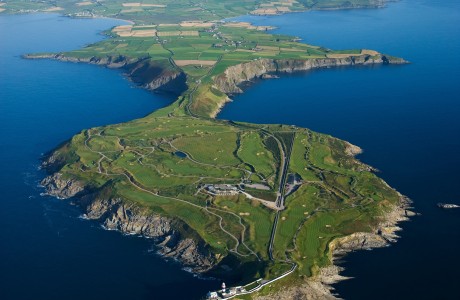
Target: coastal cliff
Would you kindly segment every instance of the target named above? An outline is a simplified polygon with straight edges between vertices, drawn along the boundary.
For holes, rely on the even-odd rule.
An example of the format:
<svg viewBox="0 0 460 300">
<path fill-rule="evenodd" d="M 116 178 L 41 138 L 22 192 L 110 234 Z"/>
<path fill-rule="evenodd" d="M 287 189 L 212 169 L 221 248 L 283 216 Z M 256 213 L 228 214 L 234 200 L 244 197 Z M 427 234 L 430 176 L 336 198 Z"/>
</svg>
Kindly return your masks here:
<svg viewBox="0 0 460 300">
<path fill-rule="evenodd" d="M 303 60 L 295 59 L 261 59 L 232 66 L 226 69 L 224 73 L 215 77 L 214 83 L 218 89 L 227 94 L 238 93 L 243 92 L 239 85 L 243 83 L 270 73 L 292 73 L 298 71 L 307 71 L 313 69 L 335 67 L 361 65 L 397 64 L 403 64 L 408 62 L 404 60 L 379 54 L 374 56 L 369 55 L 351 56 L 340 58 L 316 58 Z"/>
<path fill-rule="evenodd" d="M 260 59 L 231 66 L 222 73 L 213 77 L 210 85 L 204 85 L 202 93 L 198 92 L 191 101 L 191 111 L 194 115 L 215 118 L 225 104 L 231 100 L 229 95 L 243 92 L 241 85 L 256 79 L 266 79 L 276 77 L 272 75 L 305 71 L 322 68 L 399 64 L 409 63 L 403 59 L 374 52 L 370 54 L 353 55 L 337 54 L 332 54 L 328 57 L 303 59 Z M 155 91 L 165 91 L 179 95 L 188 89 L 187 84 L 187 75 L 179 68 L 173 65 L 167 60 L 152 60 L 148 57 L 138 58 L 131 58 L 121 55 L 108 55 L 104 57 L 95 56 L 82 58 L 61 54 L 31 54 L 22 56 L 28 59 L 53 59 L 67 62 L 95 64 L 109 68 L 123 70 L 128 79 L 145 89 Z"/>
<path fill-rule="evenodd" d="M 109 55 L 102 57 L 97 56 L 89 57 L 82 57 L 82 58 L 70 56 L 61 53 L 59 54 L 29 54 L 22 56 L 27 59 L 52 59 L 67 62 L 92 64 L 102 66 L 113 69 L 121 69 L 130 80 L 136 84 L 148 90 L 154 90 L 163 91 L 176 94 L 179 94 L 187 88 L 186 83 L 186 75 L 180 70 L 172 66 L 169 62 L 165 62 L 156 60 L 152 60 L 148 57 L 138 58 L 130 58 L 123 55 Z"/>
<path fill-rule="evenodd" d="M 207 272 L 218 264 L 218 260 L 195 233 L 184 223 L 177 219 L 156 214 L 127 200 L 113 194 L 107 189 L 103 187 L 93 191 L 82 183 L 75 179 L 67 178 L 60 173 L 54 173 L 42 181 L 47 194 L 63 199 L 72 198 L 81 208 L 86 218 L 101 223 L 107 230 L 116 230 L 126 234 L 133 234 L 155 239 L 159 248 L 159 254 L 165 257 L 176 259 L 193 272 L 198 273 Z M 358 232 L 333 240 L 329 245 L 332 265 L 319 269 L 315 277 L 303 279 L 301 283 L 289 284 L 270 294 L 255 297 L 260 300 L 277 299 L 281 300 L 288 299 L 337 299 L 334 295 L 331 285 L 346 278 L 340 275 L 342 268 L 333 264 L 335 259 L 342 256 L 351 251 L 384 247 L 390 243 L 395 242 L 397 237 L 396 232 L 401 229 L 396 225 L 413 214 L 407 210 L 410 203 L 408 199 L 400 195 L 400 203 L 393 206 L 381 216 L 379 224 L 370 232 Z M 59 155 L 51 155 L 44 161 L 43 166 L 47 169 L 60 162 Z M 351 157 L 362 151 L 357 147 L 347 143 L 345 150 Z"/>
<path fill-rule="evenodd" d="M 260 59 L 244 63 L 229 67 L 221 74 L 214 77 L 213 87 L 227 95 L 235 94 L 244 92 L 240 86 L 244 83 L 249 82 L 255 79 L 264 79 L 269 74 L 291 73 L 296 72 L 322 68 L 375 65 L 404 64 L 409 63 L 403 59 L 379 54 L 373 55 L 365 54 L 356 56 L 347 56 L 339 58 L 324 58 L 300 59 Z M 210 116 L 215 118 L 227 101 L 231 101 L 229 97 L 220 97 L 220 102 L 215 104 L 215 107 Z"/>
<path fill-rule="evenodd" d="M 67 179 L 60 173 L 55 173 L 42 180 L 41 184 L 45 187 L 46 194 L 62 199 L 72 198 L 76 204 L 80 206 L 86 218 L 97 221 L 106 229 L 119 231 L 124 234 L 137 235 L 154 239 L 158 248 L 158 253 L 164 257 L 175 259 L 188 269 L 195 273 L 203 273 L 213 268 L 218 262 L 216 258 L 201 239 L 183 221 L 159 215 L 128 201 L 114 196 L 104 188 L 92 192 L 86 189 L 84 184 L 74 179 Z M 46 160 L 45 165 L 50 163 Z"/>
</svg>

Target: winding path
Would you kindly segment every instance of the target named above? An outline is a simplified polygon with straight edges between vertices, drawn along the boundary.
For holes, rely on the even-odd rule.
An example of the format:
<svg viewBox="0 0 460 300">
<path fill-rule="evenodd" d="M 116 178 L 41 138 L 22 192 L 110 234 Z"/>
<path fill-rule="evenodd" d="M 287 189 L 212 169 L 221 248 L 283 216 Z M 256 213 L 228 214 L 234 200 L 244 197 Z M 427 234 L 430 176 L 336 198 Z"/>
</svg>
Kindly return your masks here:
<svg viewBox="0 0 460 300">
<path fill-rule="evenodd" d="M 243 257 L 254 255 L 260 262 L 260 257 L 244 243 L 245 230 L 247 230 L 246 226 L 242 223 L 242 219 L 237 215 L 233 213 L 214 208 L 211 208 L 206 205 L 205 207 L 201 206 L 179 198 L 160 195 L 149 190 L 141 186 L 135 181 L 133 176 L 127 171 L 120 173 L 108 173 L 107 171 L 103 172 L 103 169 L 101 165 L 102 160 L 106 159 L 111 160 L 100 151 L 93 150 L 88 144 L 88 143 L 92 136 L 90 131 L 88 129 L 87 133 L 87 137 L 84 142 L 86 148 L 90 151 L 98 154 L 102 157 L 98 160 L 97 167 L 97 173 L 109 176 L 123 176 L 137 189 L 150 194 L 157 197 L 168 199 L 184 203 L 205 211 L 210 214 L 216 216 L 219 220 L 219 226 L 222 231 L 232 238 L 235 242 L 235 246 L 233 249 L 229 249 L 231 252 Z M 223 220 L 222 216 L 209 210 L 211 209 L 233 215 L 238 218 L 240 224 L 243 228 L 241 234 L 241 244 L 248 250 L 250 254 L 243 254 L 238 252 L 238 248 L 240 244 L 239 239 L 233 235 L 233 234 L 226 230 L 222 224 Z M 148 154 L 143 155 L 138 152 L 134 150 L 129 150 L 141 156 L 141 158 L 138 158 L 138 162 L 141 164 L 143 163 L 139 160 Z M 154 151 L 154 147 L 150 147 L 152 148 L 151 153 Z M 99 136 L 101 135 L 97 134 Z"/>
</svg>

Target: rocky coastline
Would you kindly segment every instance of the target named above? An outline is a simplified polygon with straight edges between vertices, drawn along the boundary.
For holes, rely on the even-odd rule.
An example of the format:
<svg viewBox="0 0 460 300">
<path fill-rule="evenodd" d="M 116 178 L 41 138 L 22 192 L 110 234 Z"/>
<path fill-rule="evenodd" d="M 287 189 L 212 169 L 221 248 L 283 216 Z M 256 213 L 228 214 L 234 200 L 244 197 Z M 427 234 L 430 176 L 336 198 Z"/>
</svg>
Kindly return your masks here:
<svg viewBox="0 0 460 300">
<path fill-rule="evenodd" d="M 335 294 L 333 285 L 341 281 L 351 279 L 339 274 L 345 269 L 336 264 L 338 259 L 342 258 L 351 252 L 361 250 L 368 250 L 385 247 L 396 242 L 399 237 L 396 232 L 402 230 L 398 225 L 400 222 L 407 221 L 416 214 L 410 210 L 412 201 L 406 197 L 400 194 L 400 204 L 394 206 L 383 216 L 381 221 L 377 227 L 371 232 L 357 232 L 350 235 L 335 239 L 330 244 L 331 265 L 320 269 L 316 276 L 306 279 L 300 284 L 284 287 L 277 292 L 262 296 L 255 297 L 256 300 L 290 300 L 294 299 L 317 300 L 334 300 L 341 299 Z"/>
<path fill-rule="evenodd" d="M 120 231 L 125 234 L 132 234 L 154 239 L 162 256 L 174 259 L 195 273 L 205 273 L 217 265 L 219 260 L 198 236 L 183 222 L 175 218 L 165 217 L 131 203 L 125 199 L 105 193 L 104 190 L 94 190 L 75 179 L 64 178 L 59 171 L 63 164 L 52 152 L 41 164 L 51 174 L 41 182 L 47 194 L 62 199 L 72 198 L 80 207 L 88 219 L 97 221 L 107 229 Z M 363 65 L 396 64 L 406 64 L 405 60 L 379 54 L 374 56 L 368 55 L 352 56 L 341 58 L 318 58 L 306 60 L 285 59 L 287 60 L 261 59 L 228 67 L 224 73 L 214 78 L 214 87 L 228 95 L 243 92 L 241 85 L 254 79 L 272 78 L 282 74 L 321 68 Z M 185 84 L 185 74 L 170 66 L 154 65 L 149 58 L 130 59 L 123 56 L 109 56 L 102 58 L 94 57 L 85 59 L 68 57 L 62 54 L 48 54 L 44 55 L 28 55 L 23 57 L 30 59 L 50 59 L 78 63 L 88 63 L 115 69 L 122 69 L 130 80 L 149 90 L 177 90 L 178 85 Z M 414 214 L 409 211 L 410 201 L 400 194 L 400 204 L 387 212 L 373 232 L 359 232 L 334 240 L 330 246 L 331 262 L 351 251 L 384 247 L 395 241 L 399 237 L 395 234 L 401 229 L 396 225 Z M 284 287 L 273 295 L 255 297 L 260 300 L 271 299 L 337 299 L 333 294 L 333 284 L 346 278 L 340 275 L 342 268 L 332 264 L 331 266 L 321 269 L 315 277 L 307 279 L 301 285 Z M 362 152 L 359 147 L 349 144 L 346 152 L 353 156 Z M 231 99 L 227 97 L 219 107 L 223 107 Z M 218 114 L 218 109 L 212 116 L 213 118 Z"/>
<path fill-rule="evenodd" d="M 251 81 L 256 78 L 262 78 L 267 74 L 274 74 L 291 73 L 301 71 L 306 71 L 314 69 L 347 66 L 395 64 L 404 64 L 408 63 L 405 59 L 391 57 L 381 54 L 373 55 L 366 54 L 357 56 L 349 56 L 341 58 L 315 58 L 302 60 L 300 59 L 259 59 L 254 61 L 243 63 L 229 67 L 225 70 L 223 74 L 219 75 L 214 78 L 214 84 L 218 89 L 227 94 L 243 93 L 243 90 L 239 87 L 242 83 Z"/>
<path fill-rule="evenodd" d="M 393 206 L 380 217 L 380 221 L 375 228 L 369 232 L 358 232 L 339 238 L 334 239 L 329 245 L 329 252 L 331 265 L 319 269 L 316 275 L 310 278 L 305 279 L 299 284 L 284 287 L 277 292 L 262 296 L 255 297 L 256 300 L 290 300 L 294 299 L 317 300 L 336 300 L 341 299 L 335 294 L 333 285 L 341 281 L 351 279 L 340 274 L 345 269 L 337 264 L 338 260 L 346 256 L 348 253 L 361 250 L 371 250 L 377 248 L 387 247 L 396 242 L 399 237 L 397 233 L 402 230 L 398 223 L 408 221 L 410 217 L 418 215 L 411 210 L 412 201 L 407 197 L 398 192 L 399 198 L 399 203 Z M 347 154 L 353 157 L 362 153 L 362 149 L 346 141 L 347 146 L 345 150 Z M 364 164 L 370 171 L 375 171 L 375 169 Z M 387 186 L 391 188 L 383 179 L 379 179 Z"/>
<path fill-rule="evenodd" d="M 341 58 L 315 58 L 302 60 L 300 59 L 260 59 L 244 63 L 229 67 L 220 75 L 214 77 L 214 87 L 224 93 L 228 95 L 243 93 L 242 85 L 250 83 L 254 80 L 261 79 L 276 78 L 283 74 L 288 74 L 296 72 L 303 72 L 315 69 L 338 67 L 367 66 L 375 65 L 406 64 L 409 62 L 401 58 L 392 57 L 381 54 L 372 55 L 366 54 L 356 56 L 349 56 Z M 216 117 L 220 111 L 227 102 L 231 101 L 230 96 L 222 99 L 217 108 L 211 115 L 211 117 Z"/>
<path fill-rule="evenodd" d="M 260 59 L 228 67 L 223 73 L 213 78 L 213 87 L 228 96 L 222 97 L 208 117 L 215 118 L 226 104 L 231 101 L 230 95 L 243 93 L 242 85 L 258 79 L 268 79 L 277 78 L 281 75 L 297 72 L 303 72 L 315 69 L 339 67 L 364 66 L 398 64 L 407 64 L 407 60 L 377 53 L 375 55 L 367 54 L 346 56 L 339 58 L 326 57 L 322 58 L 300 59 Z M 129 80 L 141 87 L 153 91 L 162 91 L 181 95 L 187 88 L 185 73 L 169 63 L 160 63 L 153 61 L 148 57 L 136 58 L 130 58 L 120 55 L 100 57 L 80 58 L 68 56 L 62 53 L 56 54 L 32 54 L 22 55 L 26 59 L 52 59 L 66 62 L 95 64 L 113 69 L 121 69 Z"/>
<path fill-rule="evenodd" d="M 184 223 L 179 220 L 159 215 L 136 205 L 119 197 L 114 197 L 102 189 L 94 191 L 86 188 L 84 184 L 74 179 L 64 179 L 61 173 L 55 173 L 42 180 L 41 184 L 45 189 L 45 194 L 62 199 L 70 199 L 80 207 L 86 219 L 97 221 L 107 230 L 116 230 L 124 234 L 137 235 L 154 239 L 158 248 L 158 252 L 161 256 L 179 261 L 184 267 L 195 273 L 204 273 L 212 269 L 219 262 L 214 255 L 200 238 Z M 47 159 L 43 164 L 49 164 Z"/>
<path fill-rule="evenodd" d="M 200 237 L 190 230 L 187 225 L 179 220 L 159 215 L 116 196 L 112 196 L 103 189 L 93 190 L 77 180 L 64 178 L 61 173 L 55 172 L 43 179 L 41 183 L 45 189 L 45 194 L 62 199 L 70 199 L 78 205 L 87 219 L 96 221 L 108 230 L 115 230 L 125 234 L 141 236 L 155 240 L 161 256 L 176 260 L 193 273 L 205 273 L 211 270 L 219 263 L 219 259 L 208 249 Z M 335 264 L 337 260 L 344 257 L 347 253 L 359 250 L 367 250 L 384 247 L 396 242 L 399 237 L 397 233 L 402 229 L 397 225 L 415 215 L 410 209 L 411 200 L 400 194 L 400 202 L 382 215 L 379 224 L 370 232 L 358 232 L 333 240 L 330 244 L 330 251 L 331 265 L 320 269 L 314 277 L 304 279 L 301 284 L 289 285 L 271 294 L 254 297 L 258 300 L 280 300 L 297 299 L 318 300 L 323 299 L 328 300 L 339 299 L 334 293 L 333 285 L 340 281 L 350 279 L 339 274 L 345 269 Z M 42 166 L 48 170 L 55 170 L 60 164 L 53 153 L 43 161 Z M 359 147 L 349 144 L 349 153 L 352 157 L 362 151 Z"/>
</svg>

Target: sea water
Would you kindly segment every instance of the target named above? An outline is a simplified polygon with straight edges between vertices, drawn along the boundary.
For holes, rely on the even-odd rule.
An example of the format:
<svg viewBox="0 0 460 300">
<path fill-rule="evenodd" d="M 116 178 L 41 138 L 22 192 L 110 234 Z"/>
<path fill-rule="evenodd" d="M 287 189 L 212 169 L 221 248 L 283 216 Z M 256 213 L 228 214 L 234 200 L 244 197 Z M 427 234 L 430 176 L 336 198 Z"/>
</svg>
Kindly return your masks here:
<svg viewBox="0 0 460 300">
<path fill-rule="evenodd" d="M 263 25 L 278 26 L 274 32 L 299 36 L 304 42 L 334 49 L 371 49 L 410 60 L 410 65 L 323 69 L 256 82 L 241 95 L 233 97 L 233 101 L 225 106 L 218 118 L 261 123 L 281 123 L 302 126 L 347 140 L 363 148 L 365 152 L 357 158 L 381 170 L 378 174 L 393 187 L 413 200 L 415 208 L 421 215 L 402 225 L 401 239 L 389 248 L 356 252 L 345 258 L 343 275 L 356 278 L 336 284 L 338 294 L 347 299 L 458 299 L 458 271 L 460 267 L 460 210 L 443 210 L 436 207 L 436 203 L 441 202 L 460 204 L 460 58 L 460 2 L 455 0 L 436 1 L 422 0 L 405 0 L 389 4 L 383 9 L 305 12 L 272 17 L 255 17 L 247 16 L 237 19 Z"/>
<path fill-rule="evenodd" d="M 364 148 L 365 152 L 358 158 L 380 169 L 380 175 L 394 187 L 414 200 L 415 210 L 423 214 L 403 225 L 402 239 L 390 248 L 350 254 L 342 264 L 346 269 L 344 275 L 357 278 L 335 285 L 339 294 L 348 299 L 455 299 L 460 248 L 460 211 L 445 211 L 434 207 L 437 202 L 460 203 L 458 187 L 460 163 L 460 106 L 457 99 L 460 91 L 458 54 L 460 50 L 459 33 L 460 8 L 457 1 L 407 0 L 390 4 L 385 9 L 309 12 L 273 17 L 243 17 L 251 22 L 279 26 L 276 32 L 300 36 L 305 42 L 335 49 L 369 48 L 410 60 L 410 65 L 400 66 L 328 69 L 259 82 L 226 106 L 219 117 L 252 122 L 296 124 L 345 139 Z M 37 170 L 40 156 L 84 128 L 126 121 L 142 116 L 173 101 L 174 97 L 154 94 L 135 88 L 116 71 L 94 66 L 45 60 L 22 60 L 19 55 L 30 52 L 59 51 L 75 49 L 103 38 L 97 33 L 121 22 L 113 20 L 75 20 L 48 14 L 41 15 L 4 16 L 0 17 L 0 131 L 2 139 L 0 150 L 0 205 L 0 290 L 2 299 L 27 299 L 36 298 L 59 299 L 197 299 L 216 286 L 216 282 L 200 280 L 181 270 L 179 264 L 165 261 L 156 255 L 152 241 L 102 230 L 98 224 L 80 218 L 80 211 L 66 202 L 39 195 L 38 181 L 46 174 Z"/>
<path fill-rule="evenodd" d="M 174 96 L 153 94 L 136 87 L 125 79 L 119 71 L 106 69 L 98 66 L 43 60 L 27 60 L 20 58 L 23 53 L 72 50 L 102 39 L 101 31 L 123 23 L 121 21 L 105 19 L 87 20 L 70 19 L 53 14 L 1 16 L 0 21 L 0 261 L 0 299 L 198 299 L 209 290 L 218 287 L 220 283 L 208 280 L 201 280 L 182 270 L 180 264 L 172 261 L 167 262 L 158 256 L 153 241 L 103 230 L 99 224 L 80 218 L 81 211 L 66 201 L 40 196 L 42 189 L 36 186 L 46 174 L 38 170 L 40 155 L 51 150 L 85 128 L 127 121 L 144 116 L 154 110 L 167 105 L 174 100 Z"/>
</svg>

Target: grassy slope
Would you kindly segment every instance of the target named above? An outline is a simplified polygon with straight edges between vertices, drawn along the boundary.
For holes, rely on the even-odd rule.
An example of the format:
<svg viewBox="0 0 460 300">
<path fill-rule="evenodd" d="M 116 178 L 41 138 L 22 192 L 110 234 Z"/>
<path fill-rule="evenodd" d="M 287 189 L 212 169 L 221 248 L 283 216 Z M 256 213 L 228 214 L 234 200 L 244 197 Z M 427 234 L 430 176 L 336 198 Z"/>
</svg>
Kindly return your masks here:
<svg viewBox="0 0 460 300">
<path fill-rule="evenodd" d="M 125 198 L 163 214 L 180 218 L 198 233 L 217 253 L 226 254 L 233 248 L 240 253 L 242 261 L 256 261 L 256 256 L 244 256 L 250 253 L 241 243 L 236 249 L 235 239 L 220 229 L 215 215 L 206 210 L 207 202 L 210 211 L 223 217 L 224 229 L 243 242 L 263 260 L 268 260 L 267 249 L 274 212 L 254 200 L 250 200 L 242 196 L 212 197 L 202 192 L 197 193 L 200 183 L 237 183 L 251 171 L 247 164 L 256 166 L 253 170 L 263 177 L 277 162 L 272 159 L 254 160 L 254 153 L 262 153 L 271 158 L 274 154 L 261 140 L 269 132 L 278 136 L 289 130 L 296 133 L 292 157 L 291 171 L 302 175 L 304 182 L 299 190 L 287 198 L 287 209 L 283 211 L 275 240 L 275 258 L 282 260 L 289 258 L 299 263 L 299 273 L 311 276 L 318 267 L 330 264 L 327 245 L 333 238 L 359 231 L 370 231 L 375 224 L 372 220 L 383 213 L 386 207 L 398 201 L 398 195 L 373 174 L 364 169 L 363 165 L 345 153 L 346 142 L 304 129 L 293 129 L 289 127 L 254 125 L 250 127 L 236 126 L 226 122 L 174 116 L 164 117 L 159 112 L 127 123 L 94 128 L 77 135 L 59 152 L 65 156 L 79 156 L 78 160 L 70 161 L 63 169 L 64 174 L 95 186 L 102 186 L 111 180 L 117 191 Z M 175 155 L 176 150 L 188 153 L 189 159 Z M 280 267 L 276 263 L 261 272 L 266 273 Z M 130 173 L 136 185 L 132 184 L 123 174 Z M 238 141 L 242 137 L 243 148 L 236 150 Z M 141 191 L 138 187 L 150 191 L 155 195 Z M 245 228 L 239 223 L 239 217 Z"/>
</svg>

